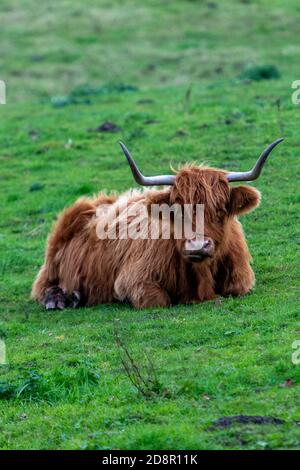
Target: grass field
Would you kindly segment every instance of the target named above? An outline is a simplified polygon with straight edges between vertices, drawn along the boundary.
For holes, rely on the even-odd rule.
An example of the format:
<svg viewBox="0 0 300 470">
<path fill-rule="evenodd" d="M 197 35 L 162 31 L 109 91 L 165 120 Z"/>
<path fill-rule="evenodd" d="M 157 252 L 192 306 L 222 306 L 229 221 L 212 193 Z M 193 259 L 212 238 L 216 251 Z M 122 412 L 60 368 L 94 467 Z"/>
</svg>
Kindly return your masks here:
<svg viewBox="0 0 300 470">
<path fill-rule="evenodd" d="M 292 364 L 292 343 L 300 337 L 299 279 L 300 275 L 300 167 L 299 108 L 291 103 L 291 83 L 299 78 L 299 5 L 298 1 L 189 1 L 127 0 L 110 2 L 104 0 L 39 2 L 15 0 L 2 0 L 0 77 L 7 85 L 7 105 L 1 105 L 0 170 L 0 335 L 6 342 L 8 364 L 0 366 L 0 449 L 284 449 L 300 447 L 300 366 Z M 145 173 L 167 172 L 170 166 L 193 160 L 238 171 L 249 168 L 267 144 L 281 136 L 286 139 L 272 154 L 256 186 L 262 193 L 261 208 L 242 218 L 258 283 L 251 295 L 195 305 L 137 311 L 122 305 L 103 305 L 94 308 L 48 313 L 29 299 L 31 285 L 42 262 L 46 238 L 58 212 L 83 194 L 90 195 L 103 189 L 123 191 L 135 185 L 117 143 L 120 138 L 129 146 Z M 282 420 L 281 424 L 228 422 L 225 426 L 213 424 L 222 417 L 239 415 L 273 417 Z M 143 378 L 134 387 L 121 364 L 134 361 Z M 116 124 L 115 132 L 100 132 L 99 127 L 105 122 Z"/>
</svg>

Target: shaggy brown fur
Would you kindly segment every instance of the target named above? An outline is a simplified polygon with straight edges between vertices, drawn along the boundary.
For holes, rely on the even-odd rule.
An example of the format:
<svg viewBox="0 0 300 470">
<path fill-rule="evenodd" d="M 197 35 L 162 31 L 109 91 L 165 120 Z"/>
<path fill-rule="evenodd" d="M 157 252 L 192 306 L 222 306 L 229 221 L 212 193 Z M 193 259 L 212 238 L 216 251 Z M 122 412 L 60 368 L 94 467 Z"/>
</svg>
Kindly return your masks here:
<svg viewBox="0 0 300 470">
<path fill-rule="evenodd" d="M 156 306 L 169 306 L 173 304 L 197 302 L 212 299 L 216 296 L 243 295 L 250 291 L 254 284 L 254 274 L 250 265 L 250 257 L 241 225 L 236 216 L 250 211 L 259 204 L 260 194 L 256 189 L 248 186 L 229 187 L 224 171 L 202 167 L 186 166 L 177 173 L 174 186 L 161 190 L 132 191 L 118 197 L 101 194 L 93 199 L 82 198 L 61 214 L 48 241 L 45 261 L 33 286 L 32 297 L 49 308 L 63 308 L 69 306 L 92 305 L 117 301 L 128 302 L 137 308 Z M 213 240 L 215 249 L 214 256 L 197 263 L 189 261 L 181 254 L 185 240 L 166 239 L 130 239 L 100 240 L 96 233 L 96 224 L 106 224 L 109 217 L 107 210 L 100 211 L 103 204 L 110 204 L 113 209 L 117 205 L 120 215 L 125 205 L 142 205 L 148 208 L 153 204 L 204 204 L 205 209 L 204 222 L 205 236 Z"/>
</svg>

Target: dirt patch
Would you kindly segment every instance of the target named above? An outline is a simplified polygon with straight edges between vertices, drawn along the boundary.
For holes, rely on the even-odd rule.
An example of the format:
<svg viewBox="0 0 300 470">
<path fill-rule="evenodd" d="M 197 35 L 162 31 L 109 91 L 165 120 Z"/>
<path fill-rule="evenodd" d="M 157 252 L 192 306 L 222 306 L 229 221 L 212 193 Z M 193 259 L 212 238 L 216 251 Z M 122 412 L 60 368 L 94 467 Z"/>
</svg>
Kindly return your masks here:
<svg viewBox="0 0 300 470">
<path fill-rule="evenodd" d="M 281 425 L 285 423 L 285 421 L 271 416 L 256 416 L 239 415 L 233 416 L 222 417 L 215 421 L 209 429 L 220 429 L 229 427 L 237 424 L 248 425 L 246 424 L 264 425 L 268 424 L 277 425 Z"/>
<path fill-rule="evenodd" d="M 145 121 L 144 120 L 144 124 L 149 125 L 156 124 L 160 123 L 160 121 L 155 119 L 149 119 Z"/>
<path fill-rule="evenodd" d="M 108 132 L 115 133 L 120 131 L 120 128 L 115 124 L 107 121 L 103 123 L 95 129 L 92 129 L 92 131 L 99 132 Z"/>
</svg>

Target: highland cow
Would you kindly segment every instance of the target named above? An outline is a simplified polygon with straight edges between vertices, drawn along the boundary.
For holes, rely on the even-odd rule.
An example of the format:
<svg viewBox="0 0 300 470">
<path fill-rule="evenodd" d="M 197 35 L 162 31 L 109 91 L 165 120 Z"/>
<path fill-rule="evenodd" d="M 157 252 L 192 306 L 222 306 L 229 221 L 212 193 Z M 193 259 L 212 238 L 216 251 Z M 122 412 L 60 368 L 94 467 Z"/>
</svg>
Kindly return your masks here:
<svg viewBox="0 0 300 470">
<path fill-rule="evenodd" d="M 125 145 L 121 145 L 136 181 L 143 186 L 166 186 L 161 190 L 152 188 L 143 191 L 133 190 L 120 196 L 101 194 L 93 198 L 81 198 L 61 214 L 48 240 L 45 261 L 33 286 L 32 297 L 44 305 L 47 310 L 115 302 L 127 302 L 136 308 L 154 307 L 168 307 L 175 304 L 185 304 L 210 300 L 218 296 L 239 296 L 249 293 L 254 285 L 255 277 L 250 264 L 251 258 L 240 222 L 237 217 L 256 208 L 260 201 L 260 194 L 255 188 L 244 185 L 230 187 L 229 183 L 239 181 L 251 181 L 257 178 L 270 152 L 282 139 L 277 139 L 262 153 L 253 169 L 247 172 L 231 172 L 202 166 L 186 165 L 172 175 L 146 177 L 141 174 Z M 169 239 L 148 237 L 136 239 L 122 237 L 102 239 L 97 235 L 97 226 L 106 227 L 112 220 L 112 214 L 116 214 L 115 226 L 119 226 L 125 206 L 145 208 L 147 213 L 153 204 L 204 205 L 204 228 L 200 238 L 175 238 L 172 225 Z"/>
</svg>

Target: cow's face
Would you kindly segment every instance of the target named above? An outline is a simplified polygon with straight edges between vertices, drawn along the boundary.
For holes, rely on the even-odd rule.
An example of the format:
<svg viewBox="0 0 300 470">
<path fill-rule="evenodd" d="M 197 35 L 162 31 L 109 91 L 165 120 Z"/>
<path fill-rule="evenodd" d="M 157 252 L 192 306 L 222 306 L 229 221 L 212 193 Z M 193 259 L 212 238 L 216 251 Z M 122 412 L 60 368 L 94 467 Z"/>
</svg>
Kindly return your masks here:
<svg viewBox="0 0 300 470">
<path fill-rule="evenodd" d="M 161 175 L 146 177 L 140 171 L 126 146 L 121 141 L 120 144 L 136 181 L 143 186 L 164 185 L 172 186 L 169 192 L 164 191 L 153 196 L 152 200 L 173 204 L 191 204 L 195 206 L 199 204 L 204 204 L 204 226 L 203 233 L 196 237 L 178 241 L 177 247 L 182 255 L 191 262 L 209 260 L 213 259 L 221 248 L 226 249 L 226 244 L 230 243 L 229 237 L 235 238 L 234 227 L 230 221 L 236 216 L 247 212 L 253 209 L 259 204 L 260 196 L 258 191 L 248 186 L 230 187 L 228 183 L 240 181 L 252 181 L 258 178 L 267 159 L 272 151 L 283 139 L 279 138 L 270 144 L 261 154 L 251 170 L 242 172 L 230 172 L 202 167 L 197 167 L 189 165 L 178 171 L 176 175 Z"/>
<path fill-rule="evenodd" d="M 194 167 L 190 166 L 184 168 L 178 172 L 174 186 L 172 186 L 170 194 L 170 202 L 180 204 L 192 204 L 195 209 L 197 204 L 202 204 L 204 207 L 204 222 L 203 233 L 199 234 L 195 237 L 177 241 L 177 247 L 182 255 L 187 261 L 194 262 L 208 262 L 214 258 L 223 247 L 230 241 L 230 237 L 234 237 L 234 233 L 230 229 L 230 222 L 234 216 L 248 212 L 253 209 L 259 204 L 260 198 L 260 193 L 255 189 L 249 186 L 241 186 L 231 187 L 228 183 L 226 176 L 226 172 L 218 170 L 201 167 Z M 193 219 L 193 230 L 196 226 L 196 210 Z"/>
</svg>

